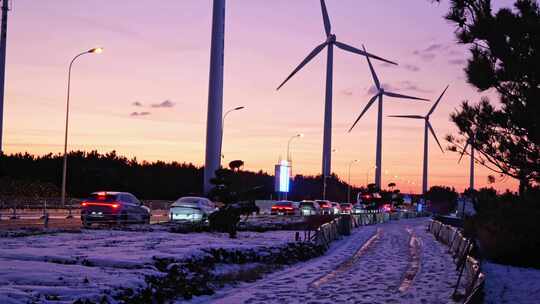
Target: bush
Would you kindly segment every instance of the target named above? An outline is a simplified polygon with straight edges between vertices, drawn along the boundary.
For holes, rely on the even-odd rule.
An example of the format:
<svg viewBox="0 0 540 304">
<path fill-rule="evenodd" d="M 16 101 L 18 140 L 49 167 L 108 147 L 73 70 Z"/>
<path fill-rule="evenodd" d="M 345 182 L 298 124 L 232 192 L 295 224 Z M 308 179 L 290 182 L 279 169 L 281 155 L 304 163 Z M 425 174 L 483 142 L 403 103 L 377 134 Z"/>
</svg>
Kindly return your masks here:
<svg viewBox="0 0 540 304">
<path fill-rule="evenodd" d="M 540 192 L 537 187 L 521 197 L 514 196 L 506 194 L 501 196 L 485 195 L 480 195 L 476 204 L 478 214 L 465 223 L 466 234 L 476 238 L 480 245 L 480 251 L 485 257 L 498 263 L 524 267 L 531 267 L 540 268 L 540 232 L 538 221 L 540 217 Z"/>
</svg>

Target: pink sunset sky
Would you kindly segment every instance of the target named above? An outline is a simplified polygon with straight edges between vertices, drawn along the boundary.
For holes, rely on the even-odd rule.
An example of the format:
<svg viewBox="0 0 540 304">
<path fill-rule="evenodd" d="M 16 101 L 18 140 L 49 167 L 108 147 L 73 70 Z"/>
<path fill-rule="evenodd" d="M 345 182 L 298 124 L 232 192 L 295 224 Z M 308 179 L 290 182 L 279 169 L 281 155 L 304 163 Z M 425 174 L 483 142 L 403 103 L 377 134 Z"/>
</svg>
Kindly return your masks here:
<svg viewBox="0 0 540 304">
<path fill-rule="evenodd" d="M 172 160 L 202 165 L 204 161 L 212 0 L 109 1 L 103 0 L 84 1 L 62 0 L 49 1 L 17 0 L 9 16 L 4 133 L 4 152 L 59 153 L 63 147 L 67 67 L 73 56 L 95 46 L 105 47 L 101 55 L 84 55 L 73 65 L 69 149 L 112 151 L 141 160 Z M 325 40 L 319 0 L 228 0 L 226 13 L 224 110 L 245 105 L 245 110 L 231 113 L 226 120 L 223 148 L 224 163 L 237 158 L 245 161 L 245 169 L 272 172 L 274 164 L 286 154 L 287 140 L 296 133 L 306 134 L 291 145 L 294 174 L 320 174 L 321 163 L 326 57 L 325 51 L 303 69 L 278 92 L 274 89 L 314 47 Z M 453 25 L 442 19 L 448 8 L 447 0 L 438 6 L 427 0 L 328 0 L 327 4 L 334 32 L 341 41 L 360 48 L 363 43 L 370 52 L 399 63 L 398 68 L 374 62 L 381 81 L 388 90 L 435 100 L 448 83 L 451 87 L 430 120 L 444 146 L 444 136 L 458 131 L 448 118 L 463 100 L 478 102 L 481 96 L 497 96 L 489 92 L 480 93 L 466 83 L 463 70 L 468 56 L 467 49 L 454 43 Z M 376 107 L 372 107 L 351 133 L 346 132 L 372 95 L 368 92 L 372 81 L 365 58 L 336 49 L 334 53 L 334 92 L 333 171 L 346 180 L 349 161 L 358 159 L 351 172 L 351 182 L 359 186 L 372 181 L 375 156 Z M 383 124 L 383 183 L 396 182 L 403 191 L 420 191 L 422 169 L 423 121 L 385 118 Z M 458 163 L 459 154 L 447 151 L 443 154 L 430 137 L 430 185 L 455 186 L 459 191 L 468 186 L 468 160 Z M 426 114 L 432 102 L 395 100 L 386 98 L 383 115 Z M 486 178 L 491 172 L 477 165 L 476 187 L 493 186 L 500 190 L 517 188 L 515 180 L 498 178 L 495 184 L 489 185 Z M 493 1 L 498 6 L 509 6 L 512 0 Z"/>
</svg>

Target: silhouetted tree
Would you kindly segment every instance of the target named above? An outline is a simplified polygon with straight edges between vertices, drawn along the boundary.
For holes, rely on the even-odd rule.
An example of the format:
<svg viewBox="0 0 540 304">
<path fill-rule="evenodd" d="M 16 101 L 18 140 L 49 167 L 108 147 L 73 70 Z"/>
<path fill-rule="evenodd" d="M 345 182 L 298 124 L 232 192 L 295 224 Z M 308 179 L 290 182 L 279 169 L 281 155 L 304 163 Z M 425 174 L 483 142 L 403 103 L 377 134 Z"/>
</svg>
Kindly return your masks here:
<svg viewBox="0 0 540 304">
<path fill-rule="evenodd" d="M 514 4 L 515 10 L 503 8 L 493 13 L 490 0 L 450 0 L 451 8 L 446 18 L 456 25 L 456 36 L 459 42 L 470 46 L 471 57 L 465 70 L 468 82 L 481 91 L 494 89 L 500 97 L 501 108 L 495 108 L 485 96 L 478 105 L 471 105 L 468 101 L 464 101 L 459 109 L 450 116 L 459 129 L 459 137 L 447 136 L 447 140 L 451 143 L 450 150 L 460 152 L 467 141 L 476 149 L 479 163 L 500 174 L 510 176 L 519 180 L 521 195 L 533 183 L 540 183 L 540 85 L 540 10 L 537 2 L 533 0 L 517 0 Z"/>
</svg>

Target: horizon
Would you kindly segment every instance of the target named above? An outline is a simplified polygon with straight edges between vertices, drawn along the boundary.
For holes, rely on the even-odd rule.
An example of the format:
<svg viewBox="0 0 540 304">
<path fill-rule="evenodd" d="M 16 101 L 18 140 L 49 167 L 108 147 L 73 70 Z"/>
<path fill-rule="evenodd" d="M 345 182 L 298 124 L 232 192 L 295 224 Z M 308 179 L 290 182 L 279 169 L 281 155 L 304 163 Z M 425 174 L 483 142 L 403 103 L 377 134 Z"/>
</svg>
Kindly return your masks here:
<svg viewBox="0 0 540 304">
<path fill-rule="evenodd" d="M 9 15 L 4 131 L 4 153 L 42 154 L 62 152 L 67 66 L 74 55 L 92 47 L 104 47 L 103 54 L 82 57 L 74 66 L 71 99 L 69 151 L 76 150 L 107 152 L 114 150 L 120 155 L 150 161 L 177 161 L 203 166 L 206 124 L 211 16 L 211 1 L 161 1 L 149 15 L 147 5 L 123 1 L 107 2 L 103 0 L 87 3 L 62 0 L 52 5 L 19 0 Z M 261 2 L 249 1 L 229 2 L 226 9 L 224 111 L 237 106 L 247 106 L 243 110 L 233 113 L 227 118 L 223 142 L 224 165 L 235 159 L 243 159 L 246 170 L 271 172 L 279 159 L 285 157 L 287 139 L 298 132 L 307 135 L 291 144 L 293 173 L 307 176 L 320 175 L 324 98 L 325 52 L 321 53 L 278 92 L 274 90 L 308 53 L 325 39 L 318 1 L 291 2 L 282 0 L 272 2 L 273 11 Z M 446 85 L 450 85 L 447 93 L 432 116 L 431 122 L 444 148 L 446 134 L 456 134 L 456 128 L 449 120 L 449 115 L 464 99 L 476 103 L 483 95 L 498 100 L 494 92 L 479 93 L 465 82 L 463 69 L 469 56 L 467 49 L 455 43 L 453 26 L 444 20 L 447 4 L 436 5 L 424 0 L 405 4 L 396 0 L 383 3 L 373 0 L 362 3 L 347 1 L 326 1 L 334 32 L 340 41 L 358 47 L 365 43 L 367 51 L 400 64 L 396 68 L 374 61 L 375 68 L 384 86 L 405 94 L 428 98 L 431 102 L 406 101 L 387 99 L 384 104 L 383 141 L 383 185 L 393 182 L 400 184 L 414 183 L 413 192 L 421 192 L 423 125 L 419 122 L 385 117 L 389 115 L 425 115 Z M 375 158 L 375 108 L 371 108 L 350 135 L 346 132 L 369 99 L 373 83 L 365 59 L 336 49 L 334 53 L 334 97 L 333 172 L 346 178 L 349 161 L 358 159 L 351 169 L 351 183 L 358 187 L 372 181 Z M 430 137 L 429 186 L 438 185 L 454 187 L 460 192 L 469 185 L 468 159 L 458 163 L 459 154 L 447 151 L 443 155 Z M 517 181 L 511 178 L 498 178 L 495 184 L 488 183 L 487 176 L 496 174 L 476 164 L 476 188 L 493 187 L 499 191 L 517 189 Z M 383 12 L 392 21 L 391 25 L 378 16 Z M 496 5 L 507 6 L 512 1 L 502 0 Z M 410 34 L 404 35 L 398 29 L 408 28 Z"/>
</svg>

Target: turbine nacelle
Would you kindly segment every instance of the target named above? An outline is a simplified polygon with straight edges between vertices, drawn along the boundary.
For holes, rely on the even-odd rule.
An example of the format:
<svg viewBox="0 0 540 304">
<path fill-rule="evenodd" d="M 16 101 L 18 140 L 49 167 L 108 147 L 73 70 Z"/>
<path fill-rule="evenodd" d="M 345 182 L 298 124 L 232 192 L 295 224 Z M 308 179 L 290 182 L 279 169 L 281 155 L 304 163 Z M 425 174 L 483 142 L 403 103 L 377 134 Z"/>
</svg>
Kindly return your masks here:
<svg viewBox="0 0 540 304">
<path fill-rule="evenodd" d="M 331 44 L 335 43 L 337 39 L 336 40 L 336 36 L 335 34 L 331 34 L 327 36 L 326 44 L 327 42 L 327 44 Z"/>
</svg>

